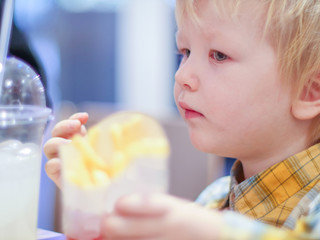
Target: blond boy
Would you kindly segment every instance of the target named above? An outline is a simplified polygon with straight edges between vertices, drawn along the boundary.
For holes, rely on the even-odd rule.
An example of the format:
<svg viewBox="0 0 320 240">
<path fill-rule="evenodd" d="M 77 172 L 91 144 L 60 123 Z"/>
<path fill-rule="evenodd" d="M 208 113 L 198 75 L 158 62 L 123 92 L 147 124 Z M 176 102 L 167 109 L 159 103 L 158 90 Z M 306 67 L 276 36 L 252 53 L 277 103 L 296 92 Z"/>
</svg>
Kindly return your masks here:
<svg viewBox="0 0 320 240">
<path fill-rule="evenodd" d="M 186 201 L 165 195 L 154 195 L 150 196 L 132 195 L 118 201 L 112 214 L 106 217 L 104 224 L 105 239 L 288 239 L 320 239 L 320 147 L 319 143 L 320 133 L 320 2 L 315 0 L 177 0 L 176 16 L 178 29 L 177 34 L 177 46 L 182 56 L 181 63 L 177 72 L 174 92 L 176 103 L 181 115 L 188 124 L 191 141 L 201 151 L 238 159 L 233 167 L 230 178 L 221 179 L 209 186 L 198 198 L 199 205 L 191 204 Z M 59 185 L 60 164 L 57 155 L 58 146 L 65 143 L 70 136 L 80 131 L 89 116 L 83 112 L 57 124 L 53 132 L 53 138 L 46 143 L 45 152 L 50 160 L 47 165 L 47 174 Z"/>
</svg>

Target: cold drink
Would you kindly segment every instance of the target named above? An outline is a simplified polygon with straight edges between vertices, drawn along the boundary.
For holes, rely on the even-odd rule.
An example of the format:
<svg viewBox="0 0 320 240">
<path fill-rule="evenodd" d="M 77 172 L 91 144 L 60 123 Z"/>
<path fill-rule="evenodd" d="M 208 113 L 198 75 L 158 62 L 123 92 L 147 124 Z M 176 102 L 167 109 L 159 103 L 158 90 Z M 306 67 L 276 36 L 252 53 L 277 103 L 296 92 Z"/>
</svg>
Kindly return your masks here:
<svg viewBox="0 0 320 240">
<path fill-rule="evenodd" d="M 40 175 L 41 153 L 40 147 L 33 143 L 29 143 L 23 144 L 19 141 L 15 140 L 10 140 L 0 143 L 0 190 L 1 194 L 0 203 L 1 208 L 0 221 L 0 240 L 17 240 L 21 239 L 28 240 L 32 240 L 36 239 L 37 218 L 38 198 Z"/>
<path fill-rule="evenodd" d="M 50 113 L 49 109 L 38 107 L 22 105 L 16 106 L 0 106 L 0 206 L 0 240 L 35 240 L 37 231 L 38 200 L 39 196 L 41 161 L 41 142 L 44 129 Z"/>
</svg>

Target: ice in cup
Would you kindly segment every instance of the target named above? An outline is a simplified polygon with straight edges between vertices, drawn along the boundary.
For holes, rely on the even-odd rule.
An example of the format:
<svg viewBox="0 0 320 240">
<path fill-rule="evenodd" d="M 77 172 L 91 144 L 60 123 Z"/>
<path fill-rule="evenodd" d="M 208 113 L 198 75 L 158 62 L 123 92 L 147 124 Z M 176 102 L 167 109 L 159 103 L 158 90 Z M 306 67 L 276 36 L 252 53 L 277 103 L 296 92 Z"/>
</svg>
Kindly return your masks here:
<svg viewBox="0 0 320 240">
<path fill-rule="evenodd" d="M 16 105 L 8 106 L 0 105 L 0 190 L 1 194 L 0 201 L 0 240 L 35 240 L 37 228 L 38 202 L 40 182 L 41 156 L 41 143 L 44 129 L 51 111 L 50 109 L 35 106 L 21 105 Z"/>
<path fill-rule="evenodd" d="M 101 239 L 101 222 L 103 215 L 112 210 L 114 203 L 120 196 L 135 192 L 165 192 L 167 188 L 167 160 L 169 153 L 169 144 L 166 136 L 160 124 L 152 118 L 143 114 L 132 112 L 120 112 L 106 118 L 88 130 L 87 136 L 83 137 L 78 135 L 74 136 L 71 143 L 60 148 L 60 156 L 62 160 L 63 208 L 63 224 L 64 232 L 69 240 L 96 240 Z"/>
</svg>

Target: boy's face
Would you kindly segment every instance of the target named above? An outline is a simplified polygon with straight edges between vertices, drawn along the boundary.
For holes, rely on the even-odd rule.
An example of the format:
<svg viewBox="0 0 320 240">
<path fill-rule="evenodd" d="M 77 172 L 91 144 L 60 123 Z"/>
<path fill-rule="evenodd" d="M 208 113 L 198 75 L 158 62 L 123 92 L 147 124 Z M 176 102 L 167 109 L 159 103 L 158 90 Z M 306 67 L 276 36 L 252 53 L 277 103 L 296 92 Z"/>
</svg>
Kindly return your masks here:
<svg viewBox="0 0 320 240">
<path fill-rule="evenodd" d="M 267 153 L 272 154 L 281 149 L 291 123 L 294 119 L 291 114 L 290 90 L 282 87 L 277 67 L 277 60 L 274 50 L 269 43 L 261 38 L 261 22 L 251 19 L 255 19 L 250 11 L 242 12 L 237 21 L 223 15 L 218 17 L 208 1 L 202 1 L 198 9 L 201 25 L 197 27 L 188 16 L 184 16 L 178 25 L 177 40 L 177 47 L 183 56 L 177 73 L 174 91 L 176 103 L 180 113 L 188 124 L 191 141 L 200 150 L 226 156 L 240 158 L 248 158 Z"/>
</svg>

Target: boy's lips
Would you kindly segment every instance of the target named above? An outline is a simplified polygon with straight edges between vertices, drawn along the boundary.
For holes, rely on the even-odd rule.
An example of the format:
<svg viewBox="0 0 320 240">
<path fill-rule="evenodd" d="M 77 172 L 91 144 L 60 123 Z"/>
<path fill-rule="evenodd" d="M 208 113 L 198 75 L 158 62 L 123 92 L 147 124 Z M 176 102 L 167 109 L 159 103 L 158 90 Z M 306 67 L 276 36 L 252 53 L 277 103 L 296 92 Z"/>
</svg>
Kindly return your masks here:
<svg viewBox="0 0 320 240">
<path fill-rule="evenodd" d="M 189 119 L 194 118 L 203 117 L 203 113 L 202 115 L 201 113 L 196 111 L 187 105 L 185 102 L 179 101 L 178 103 L 180 107 L 184 112 L 185 116 L 184 115 L 185 119 Z"/>
</svg>

